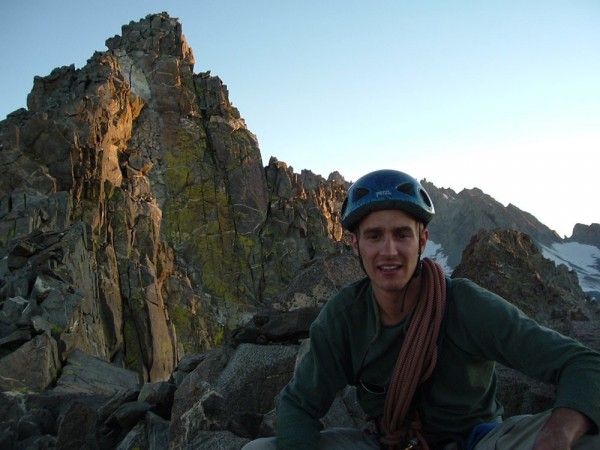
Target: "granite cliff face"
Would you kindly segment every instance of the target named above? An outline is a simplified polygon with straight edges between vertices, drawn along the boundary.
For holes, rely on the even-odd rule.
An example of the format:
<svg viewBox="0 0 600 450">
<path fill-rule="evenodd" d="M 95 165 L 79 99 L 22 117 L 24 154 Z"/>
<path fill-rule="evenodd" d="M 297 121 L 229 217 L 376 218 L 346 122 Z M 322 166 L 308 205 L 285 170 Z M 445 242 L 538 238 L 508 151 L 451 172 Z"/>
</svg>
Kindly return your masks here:
<svg viewBox="0 0 600 450">
<path fill-rule="evenodd" d="M 74 349 L 127 366 L 146 380 L 166 379 L 184 352 L 197 352 L 222 342 L 224 333 L 282 289 L 306 262 L 332 253 L 342 235 L 337 214 L 347 184 L 339 175 L 328 181 L 307 171 L 299 175 L 273 158 L 265 169 L 256 139 L 229 100 L 227 87 L 209 73 L 193 74 L 194 58 L 178 22 L 164 12 L 124 26 L 121 35 L 107 40 L 108 51 L 95 53 L 83 68 L 61 67 L 46 77 L 37 77 L 28 99 L 28 110 L 17 110 L 0 124 L 0 274 L 2 357 L 18 348 L 24 360 L 34 355 L 20 346 L 32 337 L 56 343 L 42 358 L 54 368 Z M 13 382 L 3 381 L 3 388 L 20 388 L 21 380 L 0 366 L 0 372 Z M 43 389 L 51 381 L 46 378 L 30 388 Z"/>
</svg>

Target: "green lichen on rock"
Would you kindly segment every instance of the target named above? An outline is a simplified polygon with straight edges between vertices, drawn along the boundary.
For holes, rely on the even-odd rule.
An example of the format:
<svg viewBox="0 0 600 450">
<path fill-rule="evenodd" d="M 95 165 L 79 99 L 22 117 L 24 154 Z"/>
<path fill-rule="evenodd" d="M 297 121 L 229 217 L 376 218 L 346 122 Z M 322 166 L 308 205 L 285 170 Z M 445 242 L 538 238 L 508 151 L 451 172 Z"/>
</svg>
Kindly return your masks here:
<svg viewBox="0 0 600 450">
<path fill-rule="evenodd" d="M 178 337 L 178 341 L 183 347 L 185 354 L 193 350 L 190 348 L 192 340 L 190 339 L 193 335 L 194 326 L 193 315 L 190 309 L 178 304 L 169 305 L 169 317 L 175 328 Z"/>
<path fill-rule="evenodd" d="M 222 300 L 230 311 L 237 309 L 234 305 L 241 301 L 238 288 L 241 278 L 244 278 L 245 269 L 240 260 L 240 247 L 230 200 L 227 193 L 225 181 L 221 179 L 212 159 L 208 154 L 206 141 L 197 134 L 182 127 L 177 133 L 176 146 L 166 153 L 166 183 L 168 187 L 168 193 L 163 210 L 162 235 L 197 271 L 203 290 Z"/>
<path fill-rule="evenodd" d="M 131 320 L 125 320 L 123 325 L 124 347 L 125 354 L 124 363 L 126 368 L 140 373 L 144 373 L 143 364 L 143 358 L 138 335 L 135 325 Z"/>
</svg>

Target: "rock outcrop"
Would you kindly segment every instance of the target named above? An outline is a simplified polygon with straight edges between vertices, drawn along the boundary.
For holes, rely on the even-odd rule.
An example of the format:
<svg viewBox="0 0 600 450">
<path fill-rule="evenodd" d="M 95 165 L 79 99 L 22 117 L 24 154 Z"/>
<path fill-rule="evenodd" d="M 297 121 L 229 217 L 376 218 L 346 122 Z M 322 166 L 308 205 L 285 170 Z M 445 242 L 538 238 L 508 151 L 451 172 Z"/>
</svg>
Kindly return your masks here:
<svg viewBox="0 0 600 450">
<path fill-rule="evenodd" d="M 571 242 L 577 242 L 582 244 L 591 245 L 600 248 L 600 224 L 594 223 L 590 225 L 584 225 L 577 223 L 574 227 L 572 236 L 566 241 Z"/>
<path fill-rule="evenodd" d="M 558 266 L 544 257 L 530 236 L 516 230 L 495 229 L 481 232 L 474 236 L 469 245 L 465 248 L 461 262 L 451 276 L 470 279 L 510 301 L 539 323 L 567 334 L 572 330 L 568 329 L 574 321 L 588 321 L 594 318 L 594 307 L 587 302 L 586 297 L 579 285 L 576 274 L 570 271 L 563 265 Z"/>
</svg>

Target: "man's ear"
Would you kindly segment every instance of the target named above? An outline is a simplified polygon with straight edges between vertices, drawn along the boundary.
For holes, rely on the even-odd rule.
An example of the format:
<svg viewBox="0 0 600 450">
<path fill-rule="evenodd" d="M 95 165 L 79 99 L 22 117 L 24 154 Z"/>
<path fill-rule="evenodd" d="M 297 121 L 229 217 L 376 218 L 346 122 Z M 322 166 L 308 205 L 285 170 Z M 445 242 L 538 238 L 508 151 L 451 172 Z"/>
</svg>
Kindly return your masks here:
<svg viewBox="0 0 600 450">
<path fill-rule="evenodd" d="M 359 256 L 359 249 L 358 245 L 359 243 L 359 239 L 356 233 L 357 232 L 351 232 L 350 235 L 352 247 L 355 255 L 358 256 Z"/>
<path fill-rule="evenodd" d="M 429 230 L 426 228 L 421 231 L 421 232 L 419 244 L 420 248 L 420 254 L 424 253 L 429 236 Z"/>
</svg>

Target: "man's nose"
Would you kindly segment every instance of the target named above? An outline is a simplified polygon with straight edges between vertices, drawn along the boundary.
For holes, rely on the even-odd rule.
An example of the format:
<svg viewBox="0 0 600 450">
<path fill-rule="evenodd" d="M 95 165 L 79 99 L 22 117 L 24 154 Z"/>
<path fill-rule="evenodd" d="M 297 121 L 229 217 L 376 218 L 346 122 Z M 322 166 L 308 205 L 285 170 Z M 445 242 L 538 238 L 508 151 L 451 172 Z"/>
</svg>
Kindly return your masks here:
<svg viewBox="0 0 600 450">
<path fill-rule="evenodd" d="M 394 255 L 398 253 L 397 250 L 394 239 L 390 236 L 387 236 L 383 239 L 381 253 L 385 255 Z"/>
</svg>

